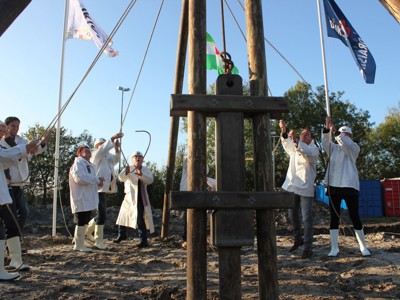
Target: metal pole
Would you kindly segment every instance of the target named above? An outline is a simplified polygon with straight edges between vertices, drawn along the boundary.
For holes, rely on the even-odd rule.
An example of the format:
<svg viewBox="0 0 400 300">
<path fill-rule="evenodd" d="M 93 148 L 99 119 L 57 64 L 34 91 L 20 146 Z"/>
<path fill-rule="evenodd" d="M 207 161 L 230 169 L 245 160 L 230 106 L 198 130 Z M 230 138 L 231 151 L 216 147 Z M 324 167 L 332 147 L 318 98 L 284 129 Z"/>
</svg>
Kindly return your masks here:
<svg viewBox="0 0 400 300">
<path fill-rule="evenodd" d="M 123 121 L 123 108 L 124 96 L 124 92 L 130 91 L 130 88 L 125 88 L 121 86 L 118 86 L 117 89 L 121 91 L 121 108 L 120 125 L 120 133 L 122 133 Z M 122 153 L 122 136 L 120 139 L 120 147 Z M 119 161 L 119 172 L 121 172 L 121 161 Z"/>
</svg>

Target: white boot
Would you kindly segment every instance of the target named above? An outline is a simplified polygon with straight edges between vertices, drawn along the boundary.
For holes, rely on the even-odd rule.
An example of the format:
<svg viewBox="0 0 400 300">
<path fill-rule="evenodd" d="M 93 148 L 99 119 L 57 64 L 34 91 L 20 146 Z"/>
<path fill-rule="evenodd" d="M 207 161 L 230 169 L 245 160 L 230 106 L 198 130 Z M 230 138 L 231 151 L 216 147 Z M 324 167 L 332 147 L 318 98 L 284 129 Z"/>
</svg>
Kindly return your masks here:
<svg viewBox="0 0 400 300">
<path fill-rule="evenodd" d="M 85 226 L 76 226 L 75 229 L 75 235 L 74 237 L 75 241 L 74 248 L 72 248 L 76 251 L 87 252 L 91 252 L 92 250 L 84 245 L 85 235 Z"/>
<path fill-rule="evenodd" d="M 86 231 L 86 236 L 89 241 L 94 242 L 95 242 L 94 234 L 96 222 L 95 223 L 94 217 L 93 220 L 92 218 L 87 226 Z"/>
<path fill-rule="evenodd" d="M 20 274 L 16 272 L 14 273 L 8 273 L 4 268 L 4 258 L 5 246 L 5 242 L 4 240 L 0 240 L 0 281 L 6 281 L 13 280 L 19 277 L 20 275 Z"/>
<path fill-rule="evenodd" d="M 359 230 L 355 230 L 356 237 L 359 244 L 360 250 L 362 254 L 362 256 L 369 256 L 371 255 L 369 250 L 367 248 L 364 233 L 363 229 Z"/>
<path fill-rule="evenodd" d="M 85 247 L 89 248 L 89 247 L 93 246 L 88 242 L 87 243 L 86 238 L 84 242 Z M 75 235 L 72 240 L 72 244 L 75 244 Z M 85 225 L 85 232 L 87 232 L 87 229 L 88 225 Z"/>
<path fill-rule="evenodd" d="M 104 231 L 104 225 L 95 225 L 95 242 L 94 247 L 99 248 L 97 249 L 107 250 L 108 248 L 104 243 L 103 237 Z"/>
<path fill-rule="evenodd" d="M 11 261 L 9 267 L 13 269 L 17 269 L 20 271 L 29 271 L 30 267 L 27 265 L 23 264 L 22 258 L 21 245 L 19 236 L 15 236 L 15 237 L 8 239 L 7 240 L 7 246 L 9 250 L 9 254 L 11 258 Z"/>
<path fill-rule="evenodd" d="M 330 230 L 331 248 L 331 250 L 328 255 L 328 256 L 332 257 L 336 257 L 339 252 L 338 243 L 338 229 L 332 229 L 334 230 Z"/>
</svg>

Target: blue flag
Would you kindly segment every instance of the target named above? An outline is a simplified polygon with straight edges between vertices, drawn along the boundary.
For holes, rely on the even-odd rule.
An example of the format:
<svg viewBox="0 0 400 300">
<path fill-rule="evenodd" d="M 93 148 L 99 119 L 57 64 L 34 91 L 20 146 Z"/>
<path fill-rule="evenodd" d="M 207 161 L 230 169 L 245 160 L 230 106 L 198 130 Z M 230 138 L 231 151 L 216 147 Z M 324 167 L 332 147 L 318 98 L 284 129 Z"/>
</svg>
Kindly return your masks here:
<svg viewBox="0 0 400 300">
<path fill-rule="evenodd" d="M 366 45 L 347 19 L 334 0 L 324 0 L 324 6 L 327 28 L 327 35 L 330 37 L 334 37 L 340 39 L 350 50 L 363 76 L 366 83 L 374 83 L 376 65 L 373 56 Z"/>
</svg>

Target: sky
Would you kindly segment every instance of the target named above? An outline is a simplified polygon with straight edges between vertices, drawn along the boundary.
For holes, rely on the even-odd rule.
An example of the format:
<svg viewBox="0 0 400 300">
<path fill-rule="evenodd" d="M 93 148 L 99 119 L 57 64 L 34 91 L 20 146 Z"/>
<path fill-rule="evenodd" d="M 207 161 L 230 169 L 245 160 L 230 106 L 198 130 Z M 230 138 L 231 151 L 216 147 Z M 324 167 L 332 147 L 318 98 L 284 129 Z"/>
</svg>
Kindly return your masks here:
<svg viewBox="0 0 400 300">
<path fill-rule="evenodd" d="M 61 124 L 74 136 L 79 136 L 85 129 L 96 138 L 101 137 L 108 138 L 121 129 L 121 113 L 126 116 L 123 128 L 122 150 L 127 158 L 136 150 L 145 151 L 149 142 L 149 135 L 136 130 L 147 130 L 151 135 L 151 144 L 145 160 L 161 166 L 167 165 L 170 128 L 170 96 L 173 91 L 177 48 L 182 0 L 165 0 L 139 79 L 138 75 L 162 0 L 138 0 L 113 39 L 113 48 L 121 54 L 113 59 L 103 54 L 72 98 L 61 118 Z M 33 0 L 0 38 L 0 94 L 2 106 L 0 120 L 4 120 L 8 116 L 18 116 L 21 120 L 20 133 L 25 132 L 37 123 L 45 127 L 52 123 L 58 111 L 64 12 L 65 1 L 60 0 Z M 384 121 L 390 107 L 397 107 L 400 100 L 398 76 L 400 45 L 400 26 L 378 0 L 336 0 L 338 5 L 366 44 L 374 57 L 377 67 L 374 84 L 366 84 L 349 50 L 340 40 L 327 37 L 324 18 L 323 25 L 328 87 L 330 92 L 344 91 L 343 100 L 348 100 L 359 109 L 370 111 L 370 121 L 377 125 Z M 317 0 L 264 0 L 263 5 L 264 35 L 285 57 L 314 89 L 324 84 Z M 62 103 L 69 99 L 97 55 L 98 50 L 93 42 L 71 39 L 65 42 L 64 69 Z M 266 57 L 268 84 L 273 96 L 282 96 L 301 79 L 275 51 L 266 43 Z M 226 50 L 231 56 L 244 82 L 248 81 L 247 45 L 229 11 L 225 5 L 224 11 L 226 42 Z M 111 32 L 131 0 L 82 0 L 90 15 L 107 34 Z M 207 0 L 207 31 L 215 40 L 217 47 L 222 50 L 222 23 L 220 1 Z M 241 28 L 245 32 L 245 16 L 238 0 L 227 0 Z M 218 75 L 216 71 L 207 71 L 207 85 L 215 82 Z M 177 144 L 186 144 L 186 136 L 180 133 Z M 132 89 L 123 95 L 118 86 Z M 183 93 L 187 93 L 187 67 Z"/>
</svg>

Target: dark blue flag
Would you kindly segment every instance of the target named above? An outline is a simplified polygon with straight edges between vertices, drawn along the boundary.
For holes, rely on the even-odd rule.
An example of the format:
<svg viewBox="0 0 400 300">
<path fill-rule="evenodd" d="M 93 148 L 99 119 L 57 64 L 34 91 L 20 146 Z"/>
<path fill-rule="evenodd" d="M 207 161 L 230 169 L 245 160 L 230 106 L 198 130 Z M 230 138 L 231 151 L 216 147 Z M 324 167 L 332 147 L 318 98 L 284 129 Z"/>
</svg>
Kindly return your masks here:
<svg viewBox="0 0 400 300">
<path fill-rule="evenodd" d="M 330 37 L 334 37 L 340 39 L 350 50 L 363 76 L 366 83 L 374 83 L 376 65 L 373 57 L 366 45 L 347 19 L 334 0 L 324 0 L 324 4 L 327 28 L 327 35 Z"/>
</svg>

